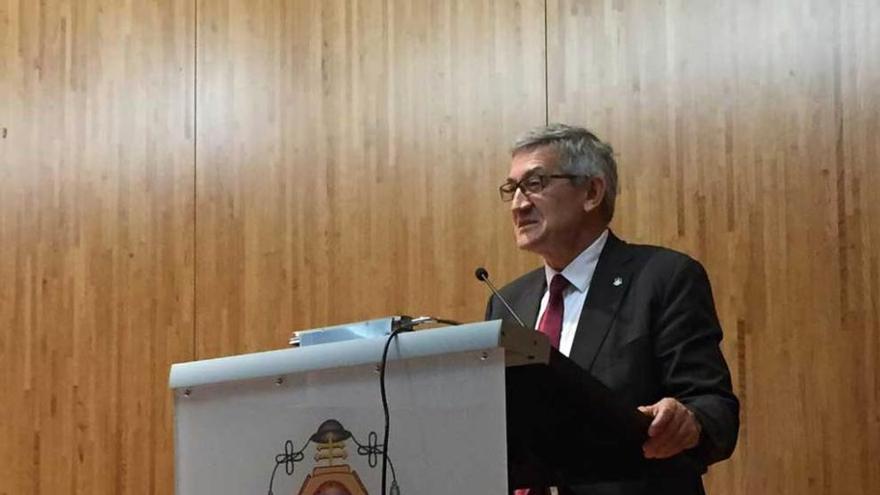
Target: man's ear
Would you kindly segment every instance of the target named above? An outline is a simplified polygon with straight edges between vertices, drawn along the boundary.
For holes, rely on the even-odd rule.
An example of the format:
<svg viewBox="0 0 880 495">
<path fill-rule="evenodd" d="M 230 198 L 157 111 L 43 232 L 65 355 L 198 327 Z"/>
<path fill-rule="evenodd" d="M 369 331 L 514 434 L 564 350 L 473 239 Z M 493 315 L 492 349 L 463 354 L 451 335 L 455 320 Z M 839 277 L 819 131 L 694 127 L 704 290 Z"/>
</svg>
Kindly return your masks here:
<svg viewBox="0 0 880 495">
<path fill-rule="evenodd" d="M 606 188 L 606 184 L 604 178 L 600 177 L 590 177 L 584 185 L 586 188 L 587 193 L 583 203 L 583 207 L 586 212 L 594 211 L 600 208 L 604 199 Z"/>
</svg>

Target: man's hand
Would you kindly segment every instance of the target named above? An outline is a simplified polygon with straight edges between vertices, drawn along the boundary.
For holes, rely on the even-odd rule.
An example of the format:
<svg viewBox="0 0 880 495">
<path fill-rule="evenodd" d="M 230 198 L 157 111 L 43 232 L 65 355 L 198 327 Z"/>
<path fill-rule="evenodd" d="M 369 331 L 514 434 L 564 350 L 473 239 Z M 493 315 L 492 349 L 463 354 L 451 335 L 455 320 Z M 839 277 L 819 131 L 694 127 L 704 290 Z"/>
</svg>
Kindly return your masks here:
<svg viewBox="0 0 880 495">
<path fill-rule="evenodd" d="M 639 411 L 654 418 L 648 430 L 649 439 L 643 445 L 644 457 L 661 459 L 671 457 L 685 450 L 696 446 L 699 442 L 701 427 L 694 414 L 681 403 L 674 398 L 665 398 L 654 404 L 646 406 L 639 406 Z"/>
</svg>

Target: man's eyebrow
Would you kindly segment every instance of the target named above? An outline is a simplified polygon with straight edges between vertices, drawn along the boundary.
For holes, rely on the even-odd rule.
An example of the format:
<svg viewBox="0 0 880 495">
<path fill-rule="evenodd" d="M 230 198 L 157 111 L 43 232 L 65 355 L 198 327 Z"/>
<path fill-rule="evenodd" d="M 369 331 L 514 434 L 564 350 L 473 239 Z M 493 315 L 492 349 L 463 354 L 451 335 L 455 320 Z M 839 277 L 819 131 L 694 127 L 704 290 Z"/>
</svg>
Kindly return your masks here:
<svg viewBox="0 0 880 495">
<path fill-rule="evenodd" d="M 542 166 L 537 166 L 537 167 L 527 170 L 522 176 L 519 180 L 523 180 L 535 175 L 544 174 L 548 171 Z M 516 182 L 512 177 L 508 177 L 506 182 Z"/>
</svg>

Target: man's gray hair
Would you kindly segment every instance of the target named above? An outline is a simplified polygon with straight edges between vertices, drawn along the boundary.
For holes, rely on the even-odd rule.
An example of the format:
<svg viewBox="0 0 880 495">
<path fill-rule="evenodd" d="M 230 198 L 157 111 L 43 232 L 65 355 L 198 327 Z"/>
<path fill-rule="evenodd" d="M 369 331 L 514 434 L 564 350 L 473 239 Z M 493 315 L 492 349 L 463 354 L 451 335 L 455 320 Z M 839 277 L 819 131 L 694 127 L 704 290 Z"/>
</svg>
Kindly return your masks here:
<svg viewBox="0 0 880 495">
<path fill-rule="evenodd" d="M 528 152 L 540 147 L 549 146 L 555 150 L 559 159 L 559 169 L 562 173 L 604 178 L 606 187 L 602 205 L 609 223 L 613 216 L 618 187 L 618 179 L 616 163 L 611 145 L 600 140 L 591 132 L 584 128 L 555 123 L 533 128 L 516 140 L 510 152 L 514 156 L 521 152 Z M 586 179 L 579 179 L 580 184 Z"/>
</svg>

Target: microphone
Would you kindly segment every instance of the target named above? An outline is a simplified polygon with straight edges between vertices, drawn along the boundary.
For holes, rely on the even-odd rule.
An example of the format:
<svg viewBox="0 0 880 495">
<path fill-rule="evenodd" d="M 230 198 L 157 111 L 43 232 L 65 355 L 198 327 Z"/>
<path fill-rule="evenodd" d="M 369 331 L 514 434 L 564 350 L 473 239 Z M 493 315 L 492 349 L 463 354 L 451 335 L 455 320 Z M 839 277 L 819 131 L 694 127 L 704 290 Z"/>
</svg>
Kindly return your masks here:
<svg viewBox="0 0 880 495">
<path fill-rule="evenodd" d="M 500 300 L 508 311 L 522 327 L 527 327 L 526 326 L 521 319 L 515 312 L 505 299 L 500 294 L 489 279 L 488 271 L 482 267 L 476 267 L 475 274 L 476 278 L 486 284 L 494 295 Z"/>
</svg>

